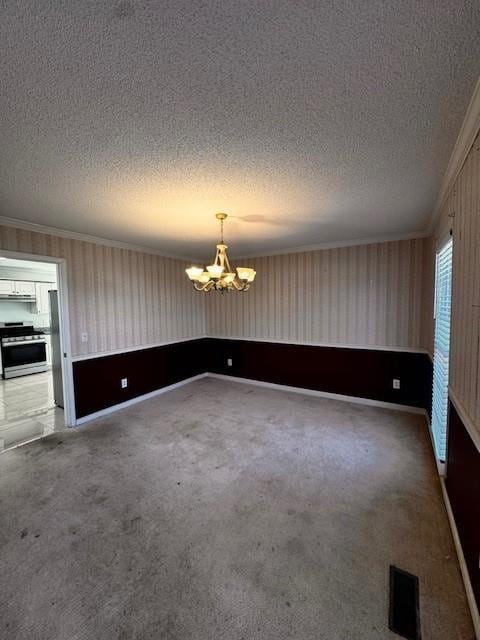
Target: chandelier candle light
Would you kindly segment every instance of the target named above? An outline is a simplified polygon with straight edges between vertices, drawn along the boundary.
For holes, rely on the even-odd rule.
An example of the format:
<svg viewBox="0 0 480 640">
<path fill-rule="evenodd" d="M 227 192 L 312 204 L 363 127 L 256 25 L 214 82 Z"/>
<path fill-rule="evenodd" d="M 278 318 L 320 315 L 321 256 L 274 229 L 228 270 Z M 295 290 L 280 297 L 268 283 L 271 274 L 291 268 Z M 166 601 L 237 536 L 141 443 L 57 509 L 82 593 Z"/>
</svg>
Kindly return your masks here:
<svg viewBox="0 0 480 640">
<path fill-rule="evenodd" d="M 227 217 L 227 213 L 217 213 L 216 218 L 221 222 L 221 242 L 216 245 L 216 254 L 214 263 L 205 269 L 195 266 L 186 269 L 186 272 L 196 291 L 208 292 L 214 290 L 222 292 L 227 291 L 247 291 L 255 278 L 256 272 L 253 268 L 239 267 L 232 271 L 228 258 L 227 253 L 228 246 L 224 243 L 223 232 L 223 222 Z"/>
</svg>

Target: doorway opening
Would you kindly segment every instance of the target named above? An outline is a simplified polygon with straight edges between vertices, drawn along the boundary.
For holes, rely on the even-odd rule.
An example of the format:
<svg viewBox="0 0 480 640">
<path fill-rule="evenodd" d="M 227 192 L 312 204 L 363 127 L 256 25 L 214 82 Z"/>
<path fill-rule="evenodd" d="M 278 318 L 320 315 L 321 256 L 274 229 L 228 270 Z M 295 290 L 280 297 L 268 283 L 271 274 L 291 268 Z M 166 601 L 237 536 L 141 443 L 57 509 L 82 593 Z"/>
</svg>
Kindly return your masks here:
<svg viewBox="0 0 480 640">
<path fill-rule="evenodd" d="M 66 428 L 63 371 L 63 343 L 61 313 L 59 301 L 59 264 L 13 257 L 0 251 L 0 452 Z"/>
<path fill-rule="evenodd" d="M 437 254 L 436 259 L 435 283 L 434 322 L 434 351 L 433 374 L 432 413 L 432 432 L 436 457 L 442 469 L 446 459 L 447 435 L 448 405 L 449 365 L 450 341 L 451 309 L 452 273 L 453 243 L 451 237 Z"/>
</svg>

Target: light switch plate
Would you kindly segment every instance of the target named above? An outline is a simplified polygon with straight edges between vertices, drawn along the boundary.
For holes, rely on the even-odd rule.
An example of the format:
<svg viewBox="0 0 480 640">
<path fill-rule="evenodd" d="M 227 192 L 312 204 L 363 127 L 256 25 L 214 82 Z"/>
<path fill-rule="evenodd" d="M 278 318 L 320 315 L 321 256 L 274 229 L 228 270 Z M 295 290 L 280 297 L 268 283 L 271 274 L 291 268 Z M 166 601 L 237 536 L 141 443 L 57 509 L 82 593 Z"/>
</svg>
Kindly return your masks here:
<svg viewBox="0 0 480 640">
<path fill-rule="evenodd" d="M 128 378 L 122 378 L 121 381 L 121 388 L 123 389 L 128 387 Z"/>
</svg>

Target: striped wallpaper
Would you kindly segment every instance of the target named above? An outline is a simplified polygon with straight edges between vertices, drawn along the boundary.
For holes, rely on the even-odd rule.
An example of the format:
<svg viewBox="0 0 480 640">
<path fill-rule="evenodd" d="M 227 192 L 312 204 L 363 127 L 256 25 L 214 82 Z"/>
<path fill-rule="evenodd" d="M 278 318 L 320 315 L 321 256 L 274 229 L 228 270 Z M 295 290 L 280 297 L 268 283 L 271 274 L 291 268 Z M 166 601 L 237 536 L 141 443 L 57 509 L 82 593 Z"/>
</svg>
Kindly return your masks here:
<svg viewBox="0 0 480 640">
<path fill-rule="evenodd" d="M 0 226 L 0 249 L 48 256 L 66 258 L 68 267 L 68 285 L 72 347 L 73 356 L 99 353 L 186 338 L 201 336 L 205 334 L 204 298 L 194 292 L 184 273 L 185 264 L 181 261 L 132 250 L 123 249 L 3 226 Z M 82 332 L 88 333 L 88 343 L 80 342 Z"/>
<path fill-rule="evenodd" d="M 449 228 L 453 226 L 453 272 L 452 295 L 452 318 L 450 368 L 450 386 L 461 405 L 477 432 L 480 440 L 480 133 L 467 157 L 466 161 L 444 206 L 434 234 L 435 238 L 434 247 L 439 247 L 448 235 Z M 435 250 L 431 259 L 434 260 Z"/>
<path fill-rule="evenodd" d="M 425 267 L 425 239 L 414 239 L 266 257 L 243 261 L 257 268 L 257 277 L 250 291 L 244 294 L 209 295 L 206 302 L 207 320 L 207 331 L 210 336 L 300 342 L 420 349 L 424 346 L 422 339 L 422 299 L 424 283 L 422 271 Z"/>
<path fill-rule="evenodd" d="M 434 238 L 431 236 L 425 239 L 424 251 L 425 255 L 423 272 L 422 307 L 422 344 L 427 350 L 433 361 L 433 356 L 434 348 L 433 344 L 434 340 L 434 313 L 435 281 L 436 245 Z"/>
</svg>

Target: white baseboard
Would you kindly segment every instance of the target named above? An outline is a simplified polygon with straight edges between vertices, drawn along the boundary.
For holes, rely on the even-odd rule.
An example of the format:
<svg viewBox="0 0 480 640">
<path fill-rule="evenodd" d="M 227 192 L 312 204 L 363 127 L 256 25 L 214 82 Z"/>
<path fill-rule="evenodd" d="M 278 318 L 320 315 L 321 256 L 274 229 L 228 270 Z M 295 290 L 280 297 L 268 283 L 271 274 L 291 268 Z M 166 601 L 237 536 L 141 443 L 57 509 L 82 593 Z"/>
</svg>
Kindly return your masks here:
<svg viewBox="0 0 480 640">
<path fill-rule="evenodd" d="M 105 416 L 143 401 L 175 389 L 192 382 L 207 377 L 226 380 L 268 388 L 317 397 L 343 401 L 363 405 L 390 409 L 423 415 L 427 412 L 422 408 L 380 401 L 364 398 L 314 390 L 260 381 L 221 374 L 211 373 L 206 372 L 186 379 L 181 381 L 106 408 L 94 413 L 89 414 L 76 420 L 75 426 L 79 426 L 86 423 Z"/>
<path fill-rule="evenodd" d="M 463 552 L 456 524 L 447 491 L 444 478 L 441 477 L 440 480 L 443 498 L 447 513 L 457 554 L 464 585 L 471 614 L 474 628 L 477 640 L 480 640 L 480 617 L 478 608 L 473 591 L 468 571 Z"/>
<path fill-rule="evenodd" d="M 80 426 L 86 423 L 113 413 L 119 410 L 126 408 L 154 397 L 173 390 L 202 378 L 208 377 L 206 372 L 198 375 L 191 377 L 181 381 L 131 399 L 126 401 L 87 415 L 76 420 L 75 426 Z"/>
<path fill-rule="evenodd" d="M 426 411 L 422 408 L 364 398 L 314 390 L 304 388 L 272 383 L 222 374 L 208 373 L 208 377 L 226 380 L 268 388 L 317 397 L 343 401 L 358 404 L 376 407 L 396 410 L 423 415 Z"/>
<path fill-rule="evenodd" d="M 357 404 L 390 409 L 423 415 L 426 415 L 425 410 L 421 408 L 358 397 L 319 391 L 244 378 L 227 375 L 206 372 L 142 395 L 128 400 L 124 402 L 106 408 L 78 419 L 76 419 L 75 427 L 105 416 L 143 401 L 175 389 L 194 381 L 207 377 L 226 380 L 268 388 L 287 391 L 311 396 L 344 401 Z"/>
<path fill-rule="evenodd" d="M 424 411 L 431 439 L 432 451 L 440 478 L 442 494 L 457 555 L 467 598 L 477 639 L 480 640 L 480 620 L 479 613 L 472 587 L 461 544 L 454 516 L 445 483 L 446 468 L 446 464 L 439 461 L 436 455 L 434 439 L 428 412 Z"/>
</svg>

